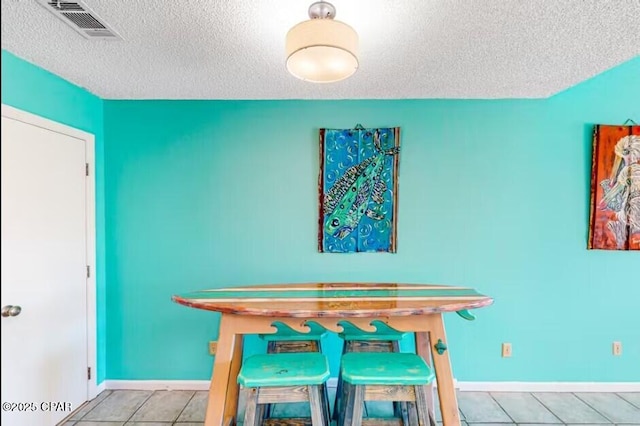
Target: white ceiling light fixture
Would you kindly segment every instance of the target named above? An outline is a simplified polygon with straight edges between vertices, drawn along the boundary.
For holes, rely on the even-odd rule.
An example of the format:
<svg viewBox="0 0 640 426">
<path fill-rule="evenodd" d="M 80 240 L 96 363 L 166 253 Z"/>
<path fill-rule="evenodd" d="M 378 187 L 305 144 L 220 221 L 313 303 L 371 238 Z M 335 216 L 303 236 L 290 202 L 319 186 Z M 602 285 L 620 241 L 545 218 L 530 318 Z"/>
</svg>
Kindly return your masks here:
<svg viewBox="0 0 640 426">
<path fill-rule="evenodd" d="M 358 68 L 358 35 L 354 29 L 343 22 L 334 20 L 336 9 L 332 4 L 324 1 L 320 1 L 312 4 L 309 8 L 309 14 L 310 20 L 304 21 L 291 28 L 286 37 L 286 52 L 287 58 L 286 65 L 289 72 L 296 77 L 303 80 L 316 83 L 329 83 L 343 80 L 353 75 Z"/>
</svg>

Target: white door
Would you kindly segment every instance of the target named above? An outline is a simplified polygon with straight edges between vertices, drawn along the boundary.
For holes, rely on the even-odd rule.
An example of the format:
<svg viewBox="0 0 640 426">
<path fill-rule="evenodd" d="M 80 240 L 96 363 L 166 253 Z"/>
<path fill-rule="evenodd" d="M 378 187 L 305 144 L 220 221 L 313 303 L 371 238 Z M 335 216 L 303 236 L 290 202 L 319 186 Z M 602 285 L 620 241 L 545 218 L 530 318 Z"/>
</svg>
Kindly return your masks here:
<svg viewBox="0 0 640 426">
<path fill-rule="evenodd" d="M 69 407 L 76 408 L 87 400 L 87 282 L 85 141 L 3 116 L 1 147 L 1 240 L 1 362 L 2 424 L 13 426 L 45 426 L 54 425 L 70 414 Z M 54 403 L 70 404 L 63 407 Z"/>
</svg>

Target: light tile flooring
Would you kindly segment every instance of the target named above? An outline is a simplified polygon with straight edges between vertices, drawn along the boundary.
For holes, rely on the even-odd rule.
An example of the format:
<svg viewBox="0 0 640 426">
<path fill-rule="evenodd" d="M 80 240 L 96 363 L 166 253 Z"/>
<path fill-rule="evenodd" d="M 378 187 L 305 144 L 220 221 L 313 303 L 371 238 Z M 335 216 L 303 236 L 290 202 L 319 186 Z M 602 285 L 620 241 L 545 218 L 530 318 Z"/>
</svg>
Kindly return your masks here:
<svg viewBox="0 0 640 426">
<path fill-rule="evenodd" d="M 463 426 L 520 425 L 528 426 L 561 424 L 576 425 L 633 425 L 640 426 L 640 393 L 527 393 L 505 392 L 459 392 L 458 397 Z M 207 393 L 200 391 L 154 391 L 119 390 L 102 392 L 98 397 L 73 413 L 63 426 L 121 426 L 125 425 L 154 426 L 190 426 L 203 425 Z M 369 408 L 369 415 L 374 416 L 385 413 L 376 413 L 377 407 Z M 303 412 L 305 407 L 300 406 L 299 410 Z M 438 421 L 441 415 L 437 412 Z M 274 416 L 278 415 L 274 409 Z"/>
</svg>

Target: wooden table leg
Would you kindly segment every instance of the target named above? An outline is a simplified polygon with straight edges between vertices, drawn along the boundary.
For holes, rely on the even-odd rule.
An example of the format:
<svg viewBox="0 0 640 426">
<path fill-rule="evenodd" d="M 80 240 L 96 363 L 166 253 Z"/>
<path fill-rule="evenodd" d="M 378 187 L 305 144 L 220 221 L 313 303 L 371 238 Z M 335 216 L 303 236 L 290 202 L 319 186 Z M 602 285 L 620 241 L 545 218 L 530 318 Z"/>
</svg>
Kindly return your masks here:
<svg viewBox="0 0 640 426">
<path fill-rule="evenodd" d="M 243 334 L 235 334 L 235 338 L 234 349 L 229 378 L 229 382 L 227 388 L 227 396 L 224 419 L 224 425 L 235 425 L 239 396 L 239 385 L 237 382 L 237 377 L 242 364 L 243 350 Z"/>
<path fill-rule="evenodd" d="M 443 422 L 444 426 L 460 426 L 460 419 L 452 372 L 448 350 L 446 348 L 446 337 L 442 314 L 428 315 L 430 348 L 437 381 L 437 387 Z M 441 353 L 438 352 L 437 346 L 444 348 L 438 344 L 444 345 L 445 350 Z"/>
<path fill-rule="evenodd" d="M 233 325 L 233 315 L 223 314 L 220 321 L 218 344 L 216 352 L 205 418 L 205 426 L 226 426 L 236 415 L 239 388 L 236 380 L 242 361 L 242 348 L 243 338 L 242 334 L 236 334 Z"/>
<path fill-rule="evenodd" d="M 432 366 L 431 354 L 429 336 L 429 332 L 416 332 L 415 337 L 416 353 L 421 356 L 430 367 Z M 426 401 L 429 412 L 429 417 L 431 425 L 434 426 L 437 424 L 435 416 L 434 391 L 433 382 L 425 387 Z"/>
</svg>

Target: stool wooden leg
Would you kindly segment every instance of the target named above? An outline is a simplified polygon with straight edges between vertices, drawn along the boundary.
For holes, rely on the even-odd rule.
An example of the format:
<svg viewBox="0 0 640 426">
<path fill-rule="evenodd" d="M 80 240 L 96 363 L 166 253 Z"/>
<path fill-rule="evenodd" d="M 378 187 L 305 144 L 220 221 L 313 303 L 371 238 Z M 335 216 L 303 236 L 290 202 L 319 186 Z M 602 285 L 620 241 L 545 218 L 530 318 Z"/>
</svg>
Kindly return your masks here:
<svg viewBox="0 0 640 426">
<path fill-rule="evenodd" d="M 346 424 L 345 422 L 347 417 L 351 418 L 352 414 L 351 413 L 354 405 L 350 403 L 350 394 L 349 389 L 350 385 L 347 383 L 342 383 L 342 398 L 341 405 L 339 409 L 336 413 L 338 417 L 338 426 L 342 426 Z"/>
<path fill-rule="evenodd" d="M 266 415 L 266 410 L 268 406 L 267 404 L 258 404 L 256 411 L 257 423 L 257 425 L 261 426 L 266 419 L 268 418 Z"/>
<path fill-rule="evenodd" d="M 345 402 L 344 387 L 341 371 L 339 371 L 338 375 L 338 379 L 333 410 L 333 420 L 338 421 L 338 425 L 342 425 L 340 412 L 343 410 L 344 400 Z M 349 341 L 345 341 L 343 344 L 342 356 L 346 353 L 349 348 Z"/>
<path fill-rule="evenodd" d="M 322 404 L 324 409 L 324 413 L 325 417 L 330 424 L 332 418 L 331 413 L 328 390 L 326 383 L 321 385 L 320 384 L 320 388 L 322 399 Z"/>
<path fill-rule="evenodd" d="M 250 388 L 248 391 L 246 406 L 245 410 L 244 425 L 247 426 L 258 426 L 261 419 L 258 415 L 258 388 Z"/>
<path fill-rule="evenodd" d="M 408 402 L 407 405 L 408 416 L 408 420 L 406 424 L 409 426 L 418 426 L 419 422 L 416 405 L 415 402 Z"/>
<path fill-rule="evenodd" d="M 345 419 L 343 423 L 344 426 L 362 426 L 365 391 L 365 386 L 352 385 L 350 383 L 345 412 Z"/>
<path fill-rule="evenodd" d="M 323 401 L 319 387 L 320 386 L 315 385 L 313 386 L 308 386 L 308 391 L 311 414 L 312 426 L 327 426 L 328 422 L 325 416 L 325 404 Z"/>
<path fill-rule="evenodd" d="M 271 418 L 272 406 L 274 404 L 264 404 L 260 407 L 262 407 L 261 417 L 263 421 L 267 419 Z"/>
<path fill-rule="evenodd" d="M 407 402 L 402 401 L 404 402 L 395 402 L 393 403 L 394 407 L 394 413 L 395 417 L 400 418 L 402 419 L 403 425 L 408 425 L 409 423 L 409 416 Z"/>
<path fill-rule="evenodd" d="M 427 394 L 428 390 L 428 386 L 424 385 L 425 386 L 415 386 L 416 404 L 418 420 L 419 426 L 430 426 L 430 412 L 428 404 Z"/>
<path fill-rule="evenodd" d="M 342 381 L 341 375 L 339 372 L 338 380 L 335 397 L 334 405 L 333 414 L 332 418 L 335 420 L 339 420 L 339 415 L 341 410 L 344 403 L 344 385 Z"/>
</svg>

